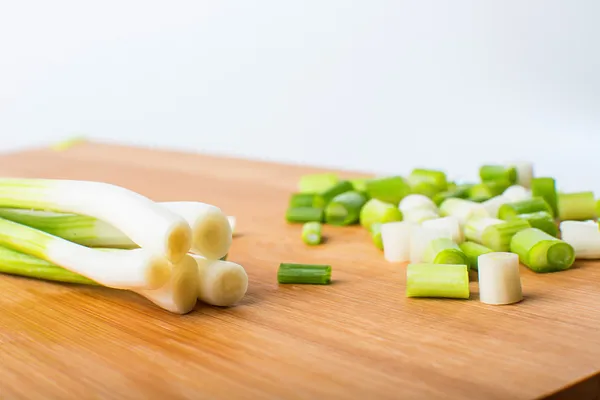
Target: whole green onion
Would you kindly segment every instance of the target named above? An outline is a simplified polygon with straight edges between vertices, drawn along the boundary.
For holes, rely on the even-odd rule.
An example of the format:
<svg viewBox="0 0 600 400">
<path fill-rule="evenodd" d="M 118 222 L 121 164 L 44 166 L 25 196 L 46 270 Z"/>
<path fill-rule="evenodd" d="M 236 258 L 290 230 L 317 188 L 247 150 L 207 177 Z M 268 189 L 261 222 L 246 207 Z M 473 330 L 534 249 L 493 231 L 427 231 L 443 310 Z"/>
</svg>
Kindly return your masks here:
<svg viewBox="0 0 600 400">
<path fill-rule="evenodd" d="M 596 203 L 593 192 L 580 192 L 578 193 L 558 194 L 558 207 L 560 220 L 585 220 L 594 219 L 597 217 L 596 208 Z"/>
<path fill-rule="evenodd" d="M 293 208 L 288 208 L 286 215 L 286 220 L 291 223 L 316 222 L 322 222 L 324 219 L 324 211 L 322 208 L 304 207 L 295 207 Z"/>
<path fill-rule="evenodd" d="M 325 219 L 327 223 L 334 225 L 348 225 L 358 222 L 361 210 L 363 206 L 366 202 L 366 198 L 358 192 L 350 191 L 338 195 L 330 201 L 325 210 Z"/>
<path fill-rule="evenodd" d="M 376 199 L 396 205 L 407 195 L 410 194 L 411 188 L 401 176 L 394 176 L 392 177 L 387 177 L 371 179 L 367 181 L 366 185 L 367 193 L 370 198 Z"/>
<path fill-rule="evenodd" d="M 511 241 L 510 251 L 517 254 L 521 262 L 535 272 L 542 273 L 560 271 L 565 270 L 571 267 L 575 259 L 575 253 L 573 247 L 567 243 L 552 236 L 536 228 L 530 228 L 521 231 L 514 235 Z"/>
<path fill-rule="evenodd" d="M 488 227 L 482 232 L 482 244 L 497 252 L 506 252 L 510 250 L 510 245 L 512 237 L 517 233 L 531 227 L 527 221 L 519 219 L 514 219 L 499 224 L 495 224 Z"/>
<path fill-rule="evenodd" d="M 553 216 L 558 217 L 558 206 L 556 184 L 554 178 L 544 177 L 538 178 L 533 178 L 531 182 L 531 186 L 532 196 L 537 197 L 542 197 L 547 203 L 550 207 Z M 534 210 L 539 212 L 540 210 Z"/>
<path fill-rule="evenodd" d="M 493 165 L 485 165 L 480 168 L 479 173 L 480 177 L 483 182 L 488 181 L 505 181 L 509 182 L 509 186 L 517 182 L 517 172 L 515 168 L 511 166 Z"/>
<path fill-rule="evenodd" d="M 458 298 L 456 299 L 467 299 L 470 297 L 468 267 L 465 265 L 423 264 L 408 264 L 407 269 L 406 292 L 407 297 Z"/>
<path fill-rule="evenodd" d="M 395 205 L 376 199 L 369 199 L 364 205 L 361 210 L 359 219 L 362 226 L 368 229 L 375 223 L 381 223 L 402 221 L 403 216 L 400 210 Z"/>
<path fill-rule="evenodd" d="M 303 225 L 302 232 L 301 234 L 303 242 L 309 245 L 317 245 L 321 243 L 322 239 L 322 226 L 320 222 L 308 222 Z"/>
<path fill-rule="evenodd" d="M 527 214 L 540 211 L 545 211 L 551 213 L 553 212 L 549 204 L 541 197 L 533 197 L 533 198 L 517 202 L 508 203 L 504 204 L 499 208 L 498 213 L 498 218 L 505 220 L 509 220 L 514 218 L 521 214 Z"/>
<path fill-rule="evenodd" d="M 321 284 L 325 285 L 331 283 L 331 275 L 332 269 L 330 265 L 303 264 L 287 263 L 281 263 L 279 267 L 277 275 L 278 283 L 283 284 Z"/>
<path fill-rule="evenodd" d="M 478 271 L 478 257 L 481 255 L 493 252 L 493 250 L 480 244 L 471 241 L 467 241 L 460 244 L 459 247 L 468 258 L 469 262 L 470 269 Z"/>
</svg>

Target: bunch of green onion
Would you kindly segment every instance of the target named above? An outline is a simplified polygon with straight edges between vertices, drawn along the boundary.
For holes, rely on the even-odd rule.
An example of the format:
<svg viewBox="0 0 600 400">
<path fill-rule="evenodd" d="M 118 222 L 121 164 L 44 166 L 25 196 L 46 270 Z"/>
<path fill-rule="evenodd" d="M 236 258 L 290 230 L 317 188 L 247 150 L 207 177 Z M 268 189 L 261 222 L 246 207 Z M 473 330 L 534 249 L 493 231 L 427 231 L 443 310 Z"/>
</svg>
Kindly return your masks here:
<svg viewBox="0 0 600 400">
<path fill-rule="evenodd" d="M 341 225 L 361 224 L 368 231 L 375 247 L 383 251 L 384 258 L 390 262 L 410 262 L 407 295 L 411 297 L 468 297 L 468 280 L 464 279 L 465 274 L 477 274 L 482 260 L 486 262 L 486 273 L 478 278 L 485 281 L 486 301 L 492 304 L 506 304 L 517 301 L 521 296 L 520 282 L 516 277 L 519 261 L 536 273 L 561 271 L 570 268 L 576 258 L 600 258 L 600 229 L 597 222 L 597 210 L 600 206 L 592 192 L 558 193 L 554 178 L 535 177 L 531 163 L 516 163 L 509 165 L 483 165 L 479 171 L 480 182 L 464 183 L 450 182 L 443 171 L 418 168 L 405 177 L 395 176 L 344 180 L 332 173 L 305 175 L 300 180 L 297 193 L 291 195 L 286 221 L 305 223 L 302 236 L 305 243 L 312 245 L 321 243 L 322 224 Z M 513 287 L 501 288 L 488 280 L 512 282 Z"/>
<path fill-rule="evenodd" d="M 118 186 L 98 182 L 31 179 L 0 179 L 0 272 L 10 274 L 54 281 L 105 286 L 117 289 L 129 290 L 142 295 L 161 308 L 174 313 L 185 314 L 194 308 L 198 299 L 209 304 L 221 306 L 233 305 L 246 294 L 248 280 L 246 272 L 240 265 L 224 260 L 232 244 L 232 227 L 236 220 L 227 217 L 218 207 L 200 202 L 173 202 L 157 203 L 139 194 Z"/>
</svg>

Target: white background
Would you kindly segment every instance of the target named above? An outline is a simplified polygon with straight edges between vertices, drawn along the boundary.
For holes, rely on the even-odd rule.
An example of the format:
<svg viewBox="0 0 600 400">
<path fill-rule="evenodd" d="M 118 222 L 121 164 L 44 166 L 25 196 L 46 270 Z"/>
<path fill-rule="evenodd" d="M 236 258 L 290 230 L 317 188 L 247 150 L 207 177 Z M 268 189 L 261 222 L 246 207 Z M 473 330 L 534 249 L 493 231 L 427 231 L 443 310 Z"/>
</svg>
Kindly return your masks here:
<svg viewBox="0 0 600 400">
<path fill-rule="evenodd" d="M 459 177 L 474 177 L 479 163 L 519 159 L 533 160 L 539 173 L 556 176 L 563 190 L 600 189 L 600 1 L 594 0 L 351 1 L 345 0 L 259 1 L 0 1 L 0 151 L 48 143 L 79 134 L 103 140 L 371 171 L 379 173 L 405 173 L 415 166 L 441 167 Z"/>
</svg>

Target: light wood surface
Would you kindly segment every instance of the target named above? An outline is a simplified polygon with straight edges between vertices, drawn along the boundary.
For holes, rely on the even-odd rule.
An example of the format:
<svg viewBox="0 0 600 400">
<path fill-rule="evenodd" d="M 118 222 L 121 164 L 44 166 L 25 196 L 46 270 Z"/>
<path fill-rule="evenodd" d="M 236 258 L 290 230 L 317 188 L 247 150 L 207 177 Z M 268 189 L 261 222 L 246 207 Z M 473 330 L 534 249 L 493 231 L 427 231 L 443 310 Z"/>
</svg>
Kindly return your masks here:
<svg viewBox="0 0 600 400">
<path fill-rule="evenodd" d="M 518 305 L 490 306 L 479 303 L 475 282 L 471 301 L 408 299 L 404 297 L 405 265 L 387 263 L 362 229 L 325 227 L 326 245 L 307 249 L 299 239 L 300 226 L 286 225 L 283 217 L 288 197 L 300 175 L 317 169 L 100 144 L 83 144 L 62 152 L 43 149 L 0 156 L 0 175 L 9 176 L 98 180 L 125 186 L 157 200 L 198 200 L 216 204 L 238 219 L 239 236 L 235 238 L 230 258 L 246 267 L 250 280 L 248 294 L 238 306 L 227 309 L 199 305 L 189 316 L 170 315 L 132 293 L 92 287 L 59 284 L 0 275 L 0 399 L 26 398 L 55 399 L 264 399 L 531 399 L 543 397 L 574 386 L 560 398 L 597 399 L 600 367 L 600 263 L 579 263 L 570 271 L 540 276 L 522 268 L 522 281 L 526 299 Z M 280 262 L 331 263 L 334 283 L 329 286 L 277 286 L 275 273 Z"/>
</svg>

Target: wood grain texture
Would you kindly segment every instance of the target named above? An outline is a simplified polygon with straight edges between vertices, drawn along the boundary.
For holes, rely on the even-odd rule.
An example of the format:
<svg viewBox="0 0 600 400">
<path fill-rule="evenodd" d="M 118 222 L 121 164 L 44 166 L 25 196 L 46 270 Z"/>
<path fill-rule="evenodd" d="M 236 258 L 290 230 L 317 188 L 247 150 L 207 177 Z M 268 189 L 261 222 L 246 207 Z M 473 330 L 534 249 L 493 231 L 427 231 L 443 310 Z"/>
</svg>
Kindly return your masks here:
<svg viewBox="0 0 600 400">
<path fill-rule="evenodd" d="M 285 224 L 283 217 L 289 195 L 300 175 L 317 169 L 101 144 L 83 144 L 63 152 L 42 149 L 0 156 L 1 176 L 82 179 L 110 182 L 130 188 L 157 200 L 198 200 L 217 204 L 228 214 L 237 216 L 240 235 L 236 237 L 229 258 L 246 267 L 250 281 L 248 294 L 238 306 L 226 309 L 200 305 L 188 316 L 175 316 L 160 310 L 136 294 L 106 289 L 51 283 L 0 275 L 0 398 L 89 399 L 438 399 L 539 399 L 572 386 L 573 398 L 598 398 L 600 363 L 600 266 L 593 262 L 578 263 L 571 271 L 538 276 L 523 267 L 522 278 L 526 299 L 516 306 L 488 306 L 479 302 L 475 283 L 471 301 L 404 298 L 405 265 L 387 263 L 362 229 L 325 227 L 326 245 L 308 249 L 299 239 L 300 227 Z M 276 277 L 277 266 L 282 261 L 331 263 L 334 282 L 331 286 L 277 286 Z"/>
</svg>

